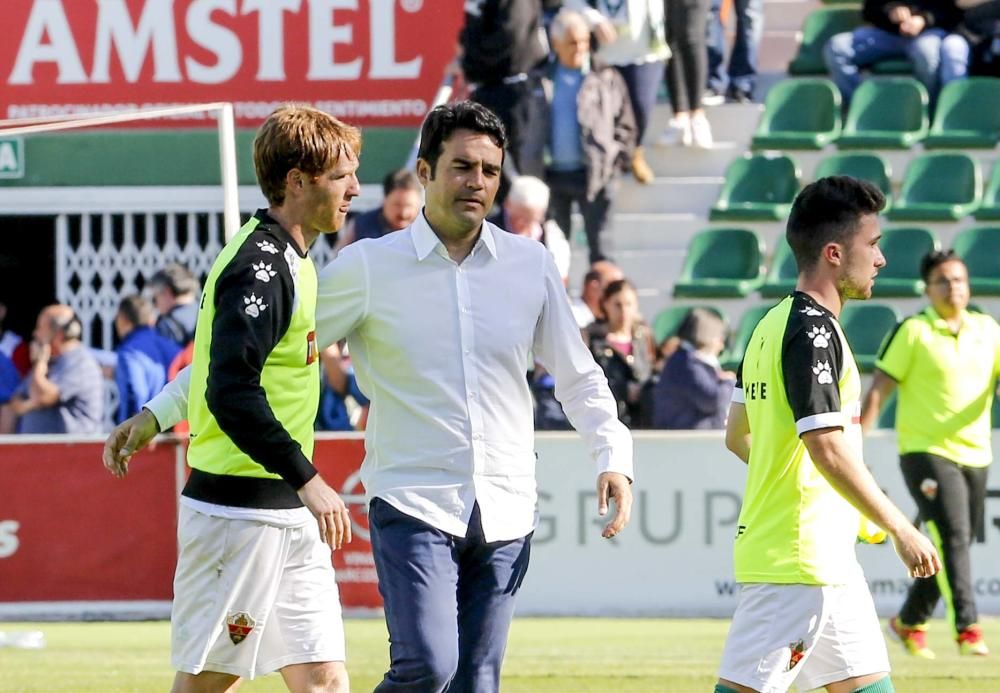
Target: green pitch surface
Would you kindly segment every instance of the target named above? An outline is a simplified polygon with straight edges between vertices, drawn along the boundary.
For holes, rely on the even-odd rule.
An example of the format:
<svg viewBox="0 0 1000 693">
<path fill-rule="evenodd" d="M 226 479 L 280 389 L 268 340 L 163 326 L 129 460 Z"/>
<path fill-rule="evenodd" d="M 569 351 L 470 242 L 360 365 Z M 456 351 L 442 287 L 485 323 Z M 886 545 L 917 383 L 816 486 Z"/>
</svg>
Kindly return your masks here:
<svg viewBox="0 0 1000 693">
<path fill-rule="evenodd" d="M 531 692 L 603 692 L 711 693 L 728 621 L 719 620 L 615 619 L 525 619 L 514 622 L 504 670 L 503 689 L 506 693 Z M 48 645 L 42 650 L 0 649 L 0 692 L 47 692 L 98 693 L 167 691 L 173 678 L 169 666 L 169 626 L 165 622 L 145 623 L 0 623 L 0 631 L 43 630 Z M 900 693 L 959 693 L 1000 691 L 1000 619 L 984 621 L 986 640 L 998 648 L 997 654 L 983 659 L 959 658 L 942 621 L 934 622 L 929 640 L 939 657 L 933 662 L 908 658 L 897 644 L 890 643 L 896 690 Z M 387 641 L 383 622 L 374 620 L 348 620 L 349 671 L 354 692 L 370 691 L 381 678 L 387 659 Z M 285 691 L 278 674 L 244 684 L 241 692 Z"/>
</svg>

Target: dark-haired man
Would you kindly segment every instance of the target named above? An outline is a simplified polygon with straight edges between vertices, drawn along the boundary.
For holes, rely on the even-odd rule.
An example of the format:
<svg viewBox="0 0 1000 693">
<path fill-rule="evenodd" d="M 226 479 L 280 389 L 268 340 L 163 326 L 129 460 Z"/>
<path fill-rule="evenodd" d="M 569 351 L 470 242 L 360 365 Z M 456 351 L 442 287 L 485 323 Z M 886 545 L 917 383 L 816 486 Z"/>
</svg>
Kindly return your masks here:
<svg viewBox="0 0 1000 693">
<path fill-rule="evenodd" d="M 155 328 L 158 333 L 176 343 L 179 347 L 184 348 L 193 340 L 198 314 L 197 296 L 200 287 L 197 278 L 184 266 L 178 263 L 170 263 L 152 276 L 149 281 L 154 305 L 159 315 L 156 322 Z"/>
<path fill-rule="evenodd" d="M 889 663 L 874 606 L 854 549 L 863 515 L 887 531 L 911 576 L 930 577 L 941 567 L 935 550 L 879 488 L 861 459 L 861 388 L 859 371 L 837 319 L 847 299 L 869 299 L 877 271 L 886 264 L 878 245 L 880 234 L 878 219 L 885 198 L 875 186 L 849 177 L 830 177 L 811 183 L 795 198 L 785 234 L 800 270 L 796 291 L 770 310 L 756 327 L 739 370 L 726 432 L 726 446 L 748 465 L 746 489 L 734 548 L 734 569 L 742 590 L 723 654 L 716 693 L 779 692 L 795 684 L 800 691 L 823 687 L 835 693 L 892 693 Z"/>
<path fill-rule="evenodd" d="M 338 251 L 352 242 L 366 238 L 379 238 L 390 233 L 401 230 L 409 226 L 419 213 L 422 203 L 422 189 L 419 179 L 414 172 L 402 169 L 388 173 L 383 180 L 383 200 L 380 206 L 358 215 L 347 222 L 344 229 L 339 233 L 335 247 Z"/>
<path fill-rule="evenodd" d="M 966 265 L 953 251 L 932 251 L 921 262 L 921 272 L 930 306 L 900 323 L 881 348 L 871 386 L 863 407 L 863 427 L 870 428 L 876 423 L 880 407 L 898 387 L 896 425 L 901 471 L 921 517 L 941 556 L 944 568 L 936 579 L 922 578 L 915 580 L 897 617 L 890 619 L 889 633 L 899 639 L 909 653 L 927 659 L 935 656 L 926 643 L 926 623 L 943 594 L 960 653 L 983 656 L 989 652 L 980 629 L 971 577 L 970 544 L 982 530 L 988 466 L 992 460 L 991 437 L 991 410 L 997 377 L 1000 373 L 1000 328 L 991 316 L 968 311 L 970 290 Z"/>
</svg>

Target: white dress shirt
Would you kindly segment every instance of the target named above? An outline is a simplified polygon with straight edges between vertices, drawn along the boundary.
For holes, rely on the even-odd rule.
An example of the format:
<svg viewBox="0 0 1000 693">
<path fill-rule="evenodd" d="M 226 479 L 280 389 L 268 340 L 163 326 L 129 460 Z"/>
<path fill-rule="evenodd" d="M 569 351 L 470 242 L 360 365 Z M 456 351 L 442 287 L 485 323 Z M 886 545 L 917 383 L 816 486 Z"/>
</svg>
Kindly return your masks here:
<svg viewBox="0 0 1000 693">
<path fill-rule="evenodd" d="M 349 245 L 320 273 L 317 303 L 318 342 L 322 350 L 346 336 L 360 389 L 371 400 L 362 477 L 369 498 L 379 497 L 400 510 L 450 534 L 465 537 L 474 503 L 478 501 L 486 541 L 519 539 L 533 530 L 537 522 L 533 410 L 526 374 L 534 357 L 555 377 L 555 394 L 573 425 L 586 440 L 598 472 L 613 471 L 633 478 L 631 434 L 617 419 L 617 407 L 605 377 L 582 340 L 558 272 L 546 248 L 535 241 L 509 234 L 486 222 L 470 255 L 460 264 L 453 261 L 422 215 L 406 230 Z M 183 380 L 166 402 L 153 401 L 149 407 L 165 427 L 183 406 L 176 397 Z"/>
</svg>

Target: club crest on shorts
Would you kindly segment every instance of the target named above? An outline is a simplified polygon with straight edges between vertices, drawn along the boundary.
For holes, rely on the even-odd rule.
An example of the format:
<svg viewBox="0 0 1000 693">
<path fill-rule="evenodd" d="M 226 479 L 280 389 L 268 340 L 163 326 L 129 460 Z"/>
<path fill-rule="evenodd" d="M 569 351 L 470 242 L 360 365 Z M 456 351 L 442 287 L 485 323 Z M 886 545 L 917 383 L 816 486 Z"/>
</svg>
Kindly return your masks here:
<svg viewBox="0 0 1000 693">
<path fill-rule="evenodd" d="M 789 644 L 790 652 L 789 662 L 786 671 L 791 671 L 804 658 L 806 647 L 803 639 Z"/>
<path fill-rule="evenodd" d="M 229 636 L 234 645 L 240 644 L 253 630 L 256 624 L 255 620 L 247 612 L 238 612 L 229 615 L 226 621 Z"/>
<path fill-rule="evenodd" d="M 938 492 L 938 482 L 932 478 L 924 478 L 920 484 L 920 491 L 929 501 L 934 501 Z"/>
</svg>

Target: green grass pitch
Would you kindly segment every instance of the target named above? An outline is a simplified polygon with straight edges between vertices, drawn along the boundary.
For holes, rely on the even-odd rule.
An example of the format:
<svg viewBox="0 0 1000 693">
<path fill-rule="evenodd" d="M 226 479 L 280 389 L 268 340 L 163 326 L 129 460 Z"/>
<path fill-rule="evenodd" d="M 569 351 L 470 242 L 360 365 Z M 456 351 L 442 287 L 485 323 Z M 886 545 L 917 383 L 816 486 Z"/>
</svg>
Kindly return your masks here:
<svg viewBox="0 0 1000 693">
<path fill-rule="evenodd" d="M 724 620 L 645 619 L 558 619 L 524 618 L 514 621 L 504 669 L 503 684 L 504 693 L 606 692 L 711 693 L 715 680 L 715 670 L 729 622 Z M 42 650 L 0 649 L 0 692 L 39 692 L 108 693 L 168 691 L 172 677 L 169 664 L 169 625 L 164 622 L 138 623 L 0 623 L 0 631 L 43 630 L 48 645 Z M 943 621 L 934 621 L 928 642 L 939 653 L 936 661 L 917 660 L 904 655 L 898 643 L 890 643 L 896 690 L 900 693 L 939 693 L 1000 692 L 1000 652 L 985 659 L 959 658 Z M 380 679 L 387 660 L 387 640 L 383 622 L 377 619 L 347 621 L 349 668 L 353 691 L 370 691 Z M 241 692 L 285 691 L 279 675 L 271 675 L 243 685 Z M 1000 619 L 990 619 L 983 622 L 987 642 L 1000 648 Z"/>
</svg>

